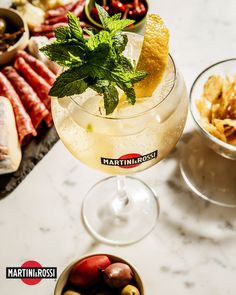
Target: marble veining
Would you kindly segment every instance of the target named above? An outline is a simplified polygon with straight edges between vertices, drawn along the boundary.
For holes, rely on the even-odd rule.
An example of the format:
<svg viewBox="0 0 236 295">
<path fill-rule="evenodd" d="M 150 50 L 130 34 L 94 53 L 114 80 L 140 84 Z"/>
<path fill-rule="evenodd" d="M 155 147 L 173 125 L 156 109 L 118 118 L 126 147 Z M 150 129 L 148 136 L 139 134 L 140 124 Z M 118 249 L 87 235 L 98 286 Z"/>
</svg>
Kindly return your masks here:
<svg viewBox="0 0 236 295">
<path fill-rule="evenodd" d="M 180 156 L 193 134 L 193 122 L 189 116 L 182 140 L 168 157 L 155 166 L 137 175 L 155 190 L 160 201 L 161 209 L 157 226 L 149 236 L 137 244 L 126 247 L 115 247 L 99 244 L 90 237 L 82 224 L 80 212 L 83 197 L 94 183 L 106 176 L 87 167 L 75 160 L 66 150 L 60 141 L 54 147 L 10 196 L 0 201 L 0 295 L 20 294 L 29 295 L 52 295 L 56 281 L 47 280 L 33 287 L 27 286 L 18 281 L 6 280 L 4 270 L 5 266 L 19 266 L 28 259 L 38 260 L 43 266 L 57 266 L 59 274 L 70 262 L 87 253 L 106 252 L 122 256 L 137 266 L 143 279 L 147 295 L 235 295 L 236 285 L 235 275 L 236 271 L 236 257 L 235 253 L 236 237 L 236 210 L 219 207 L 199 199 L 185 184 L 180 173 L 178 162 Z M 157 12 L 165 19 L 171 34 L 171 51 L 177 62 L 179 68 L 183 74 L 189 90 L 197 74 L 210 64 L 220 60 L 234 56 L 236 51 L 236 27 L 235 16 L 236 4 L 235 0 L 179 0 L 150 0 L 150 11 Z"/>
</svg>

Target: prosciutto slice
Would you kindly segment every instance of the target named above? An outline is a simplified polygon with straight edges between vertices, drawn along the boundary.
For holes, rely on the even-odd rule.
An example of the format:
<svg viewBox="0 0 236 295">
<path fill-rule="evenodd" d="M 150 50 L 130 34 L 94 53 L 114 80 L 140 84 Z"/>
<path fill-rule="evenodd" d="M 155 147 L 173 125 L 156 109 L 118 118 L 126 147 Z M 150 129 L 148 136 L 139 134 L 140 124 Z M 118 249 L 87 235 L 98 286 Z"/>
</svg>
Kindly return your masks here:
<svg viewBox="0 0 236 295">
<path fill-rule="evenodd" d="M 31 55 L 24 51 L 18 51 L 17 55 L 25 60 L 38 75 L 44 78 L 47 83 L 51 86 L 53 85 L 56 79 L 56 77 L 54 73 L 41 61 L 37 59 Z"/>
<path fill-rule="evenodd" d="M 18 95 L 10 82 L 2 72 L 0 72 L 0 95 L 3 96 L 7 97 L 10 101 L 12 105 L 13 108 L 16 121 L 17 128 L 19 140 L 20 144 L 24 144 L 28 142 L 28 141 L 31 136 L 35 136 L 38 134 L 37 133 L 28 114 L 27 113 Z"/>
<path fill-rule="evenodd" d="M 23 103 L 25 109 L 29 115 L 33 124 L 34 128 L 37 129 L 44 118 L 46 118 L 49 114 L 49 112 L 45 106 L 41 101 L 38 96 L 30 85 L 25 81 L 12 66 L 6 66 L 2 71 L 7 78 L 11 83 L 15 89 L 20 98 L 22 103 Z"/>
</svg>

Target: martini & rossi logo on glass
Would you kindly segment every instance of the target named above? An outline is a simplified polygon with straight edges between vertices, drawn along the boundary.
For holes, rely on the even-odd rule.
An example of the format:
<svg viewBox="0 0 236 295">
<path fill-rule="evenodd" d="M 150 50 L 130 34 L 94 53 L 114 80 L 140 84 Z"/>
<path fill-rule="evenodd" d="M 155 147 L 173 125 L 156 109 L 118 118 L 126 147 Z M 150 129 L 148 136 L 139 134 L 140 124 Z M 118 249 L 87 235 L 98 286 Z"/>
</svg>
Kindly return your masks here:
<svg viewBox="0 0 236 295">
<path fill-rule="evenodd" d="M 24 283 L 28 285 L 35 285 L 39 283 L 42 279 L 56 279 L 57 277 L 57 268 L 55 267 L 44 267 L 38 262 L 33 260 L 29 260 L 24 263 L 19 267 L 6 267 L 6 279 L 19 279 Z"/>
<path fill-rule="evenodd" d="M 143 155 L 136 153 L 130 153 L 122 156 L 117 159 L 106 158 L 102 157 L 101 159 L 101 163 L 102 165 L 111 166 L 118 166 L 121 168 L 128 169 L 136 167 L 140 165 L 145 162 L 155 159 L 158 155 L 158 151 L 157 150 L 155 151 L 145 155 Z"/>
</svg>

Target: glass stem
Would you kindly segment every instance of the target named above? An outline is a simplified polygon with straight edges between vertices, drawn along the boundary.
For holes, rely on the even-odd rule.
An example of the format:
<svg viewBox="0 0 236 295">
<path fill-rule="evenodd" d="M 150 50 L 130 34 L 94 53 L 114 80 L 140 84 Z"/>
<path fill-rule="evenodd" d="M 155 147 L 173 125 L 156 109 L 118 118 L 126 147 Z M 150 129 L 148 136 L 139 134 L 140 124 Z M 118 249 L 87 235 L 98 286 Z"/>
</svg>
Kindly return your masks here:
<svg viewBox="0 0 236 295">
<path fill-rule="evenodd" d="M 117 178 L 117 196 L 114 200 L 113 203 L 113 207 L 114 211 L 118 213 L 120 211 L 125 208 L 128 204 L 129 203 L 129 199 L 126 191 L 125 184 L 125 175 L 118 175 Z"/>
</svg>

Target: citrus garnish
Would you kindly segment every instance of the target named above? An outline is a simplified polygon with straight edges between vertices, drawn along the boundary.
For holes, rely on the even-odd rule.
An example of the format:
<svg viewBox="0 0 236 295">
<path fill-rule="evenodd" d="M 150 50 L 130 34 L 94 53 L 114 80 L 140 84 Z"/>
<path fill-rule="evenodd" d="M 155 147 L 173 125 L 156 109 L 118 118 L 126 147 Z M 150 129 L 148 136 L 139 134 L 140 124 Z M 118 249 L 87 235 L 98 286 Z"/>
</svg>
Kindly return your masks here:
<svg viewBox="0 0 236 295">
<path fill-rule="evenodd" d="M 146 28 L 145 31 L 143 44 L 140 56 L 138 62 L 136 70 L 142 70 L 148 73 L 148 76 L 139 82 L 135 84 L 135 87 L 134 87 L 137 98 L 143 97 L 147 97 L 151 96 L 158 85 L 161 81 L 168 63 L 168 54 L 169 32 L 160 16 L 155 14 L 151 14 L 147 16 Z"/>
</svg>

